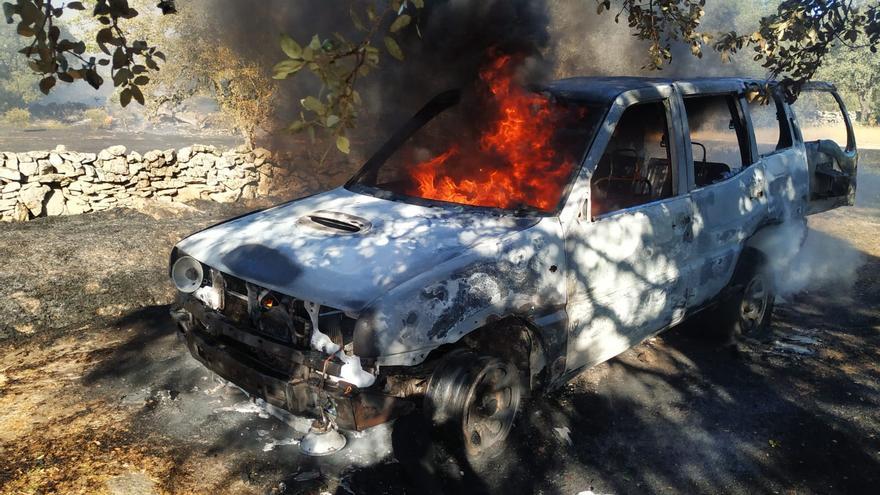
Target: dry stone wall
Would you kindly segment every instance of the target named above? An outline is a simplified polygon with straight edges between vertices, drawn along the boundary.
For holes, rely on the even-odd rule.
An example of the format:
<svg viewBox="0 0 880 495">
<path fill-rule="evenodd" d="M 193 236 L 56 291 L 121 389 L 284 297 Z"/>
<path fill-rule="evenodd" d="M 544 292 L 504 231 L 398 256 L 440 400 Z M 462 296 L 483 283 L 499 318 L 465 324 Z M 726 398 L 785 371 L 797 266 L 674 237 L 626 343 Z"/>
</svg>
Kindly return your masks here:
<svg viewBox="0 0 880 495">
<path fill-rule="evenodd" d="M 22 153 L 0 153 L 0 221 L 24 221 L 35 217 L 78 214 L 118 207 L 131 207 L 148 198 L 169 202 L 203 199 L 221 202 L 231 202 L 270 194 L 274 176 L 287 173 L 272 163 L 272 156 L 268 150 L 242 147 L 222 151 L 212 146 L 195 145 L 177 150 L 151 151 L 142 155 L 136 152 L 126 153 L 125 146 L 113 146 L 96 153 L 79 153 L 59 147 L 52 151 L 37 151 Z"/>
</svg>

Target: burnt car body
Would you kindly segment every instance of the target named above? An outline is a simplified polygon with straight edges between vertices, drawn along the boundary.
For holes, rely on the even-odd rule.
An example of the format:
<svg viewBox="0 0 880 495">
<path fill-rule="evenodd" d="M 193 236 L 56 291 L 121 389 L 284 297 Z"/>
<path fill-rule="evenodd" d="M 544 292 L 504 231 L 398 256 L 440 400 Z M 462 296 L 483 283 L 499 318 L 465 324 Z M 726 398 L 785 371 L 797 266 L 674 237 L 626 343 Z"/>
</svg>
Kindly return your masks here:
<svg viewBox="0 0 880 495">
<path fill-rule="evenodd" d="M 439 423 L 466 416 L 481 376 L 495 376 L 486 392 L 515 410 L 521 395 L 553 387 L 702 310 L 716 308 L 730 293 L 747 291 L 744 264 L 772 257 L 765 245 L 773 233 L 813 212 L 853 203 L 857 155 L 851 122 L 832 86 L 818 83 L 803 89 L 829 95 L 837 106 L 845 142 L 805 141 L 798 116 L 777 87 L 768 103 L 749 100 L 757 81 L 736 78 L 684 80 L 632 78 L 572 78 L 538 88 L 547 97 L 589 106 L 594 117 L 576 165 L 559 193 L 559 203 L 546 208 L 487 208 L 407 196 L 363 182 L 375 167 L 439 111 L 457 101 L 448 94 L 426 107 L 345 186 L 236 218 L 180 240 L 171 254 L 171 266 L 195 281 L 180 292 L 172 312 L 195 359 L 257 397 L 296 414 L 328 419 L 342 429 L 361 430 L 422 407 Z M 752 289 L 761 309 L 740 297 L 735 302 L 761 326 L 770 315 L 772 287 Z M 469 442 L 506 435 L 512 416 L 474 435 L 464 427 Z M 772 137 L 756 132 L 758 113 L 766 112 Z M 487 418 L 503 409 L 494 401 Z M 491 367 L 483 355 L 505 364 Z"/>
</svg>

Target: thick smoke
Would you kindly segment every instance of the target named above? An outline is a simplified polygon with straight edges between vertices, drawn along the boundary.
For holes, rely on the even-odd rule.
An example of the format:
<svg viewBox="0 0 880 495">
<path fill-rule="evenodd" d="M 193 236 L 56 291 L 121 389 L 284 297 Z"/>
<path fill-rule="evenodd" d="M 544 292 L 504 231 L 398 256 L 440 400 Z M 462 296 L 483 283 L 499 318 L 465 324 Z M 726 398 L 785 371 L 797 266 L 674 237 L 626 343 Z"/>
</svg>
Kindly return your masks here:
<svg viewBox="0 0 880 495">
<path fill-rule="evenodd" d="M 401 64 L 386 55 L 378 71 L 361 80 L 359 90 L 366 105 L 360 128 L 373 146 L 438 92 L 467 85 L 475 79 L 490 50 L 524 55 L 523 79 L 528 81 L 583 75 L 644 75 L 658 77 L 706 76 L 742 73 L 742 66 L 720 63 L 717 54 L 709 53 L 701 60 L 692 56 L 687 45 L 674 46 L 674 64 L 657 73 L 642 69 L 647 60 L 647 45 L 633 37 L 625 19 L 615 24 L 613 14 L 596 15 L 594 3 L 583 0 L 429 0 L 416 19 L 418 31 L 411 25 L 401 35 L 406 61 Z M 326 36 L 338 32 L 352 39 L 360 38 L 348 14 L 350 4 L 362 15 L 370 1 L 332 2 L 332 6 L 325 0 L 263 0 L 259 2 L 243 2 L 239 0 L 192 0 L 217 16 L 219 41 L 248 59 L 261 61 L 269 75 L 272 65 L 283 57 L 277 45 L 279 33 L 287 33 L 304 43 L 317 33 Z M 317 91 L 317 81 L 310 76 L 299 75 L 292 80 L 282 82 L 283 94 L 277 114 L 279 124 L 287 123 L 299 112 L 298 101 L 303 96 Z M 740 26 L 716 26 L 729 30 Z M 711 6 L 720 12 L 723 6 Z"/>
</svg>

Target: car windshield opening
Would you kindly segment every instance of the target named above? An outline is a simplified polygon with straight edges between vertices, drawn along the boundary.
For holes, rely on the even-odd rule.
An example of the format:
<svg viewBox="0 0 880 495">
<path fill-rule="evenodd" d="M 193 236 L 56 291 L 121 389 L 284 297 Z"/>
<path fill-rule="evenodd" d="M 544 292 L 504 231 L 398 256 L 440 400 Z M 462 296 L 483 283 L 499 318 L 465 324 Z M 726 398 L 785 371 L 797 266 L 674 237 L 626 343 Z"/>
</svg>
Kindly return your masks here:
<svg viewBox="0 0 880 495">
<path fill-rule="evenodd" d="M 599 105 L 568 101 L 528 90 L 515 84 L 501 66 L 494 74 L 487 69 L 481 75 L 481 83 L 472 89 L 441 94 L 424 107 L 412 120 L 373 157 L 349 184 L 389 193 L 397 197 L 512 210 L 530 210 L 547 213 L 557 209 L 574 174 L 579 168 L 583 156 L 605 114 L 605 108 Z"/>
</svg>

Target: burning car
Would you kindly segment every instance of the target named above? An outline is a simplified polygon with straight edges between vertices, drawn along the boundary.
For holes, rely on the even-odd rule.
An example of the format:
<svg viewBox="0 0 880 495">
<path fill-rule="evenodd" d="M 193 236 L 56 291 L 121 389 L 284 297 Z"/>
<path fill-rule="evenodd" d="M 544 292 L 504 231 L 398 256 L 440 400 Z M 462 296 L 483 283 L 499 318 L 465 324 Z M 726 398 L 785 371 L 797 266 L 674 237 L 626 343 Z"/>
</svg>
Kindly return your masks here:
<svg viewBox="0 0 880 495">
<path fill-rule="evenodd" d="M 490 454 L 509 434 L 522 398 L 560 385 L 585 370 L 698 313 L 712 314 L 705 329 L 731 335 L 766 328 L 773 308 L 773 279 L 766 267 L 772 259 L 768 239 L 810 213 L 853 203 L 857 154 L 851 121 L 833 87 L 824 83 L 805 87 L 802 94 L 817 94 L 839 114 L 840 136 L 804 140 L 809 131 L 778 87 L 768 99 L 752 98 L 754 81 L 739 79 L 666 80 L 637 78 L 572 78 L 528 90 L 515 83 L 508 59 L 501 57 L 483 70 L 478 88 L 441 94 L 425 106 L 342 187 L 233 219 L 182 239 L 171 252 L 170 273 L 179 293 L 172 313 L 192 355 L 210 369 L 255 396 L 292 413 L 317 418 L 316 428 L 362 430 L 414 411 L 423 411 L 475 458 Z"/>
</svg>

